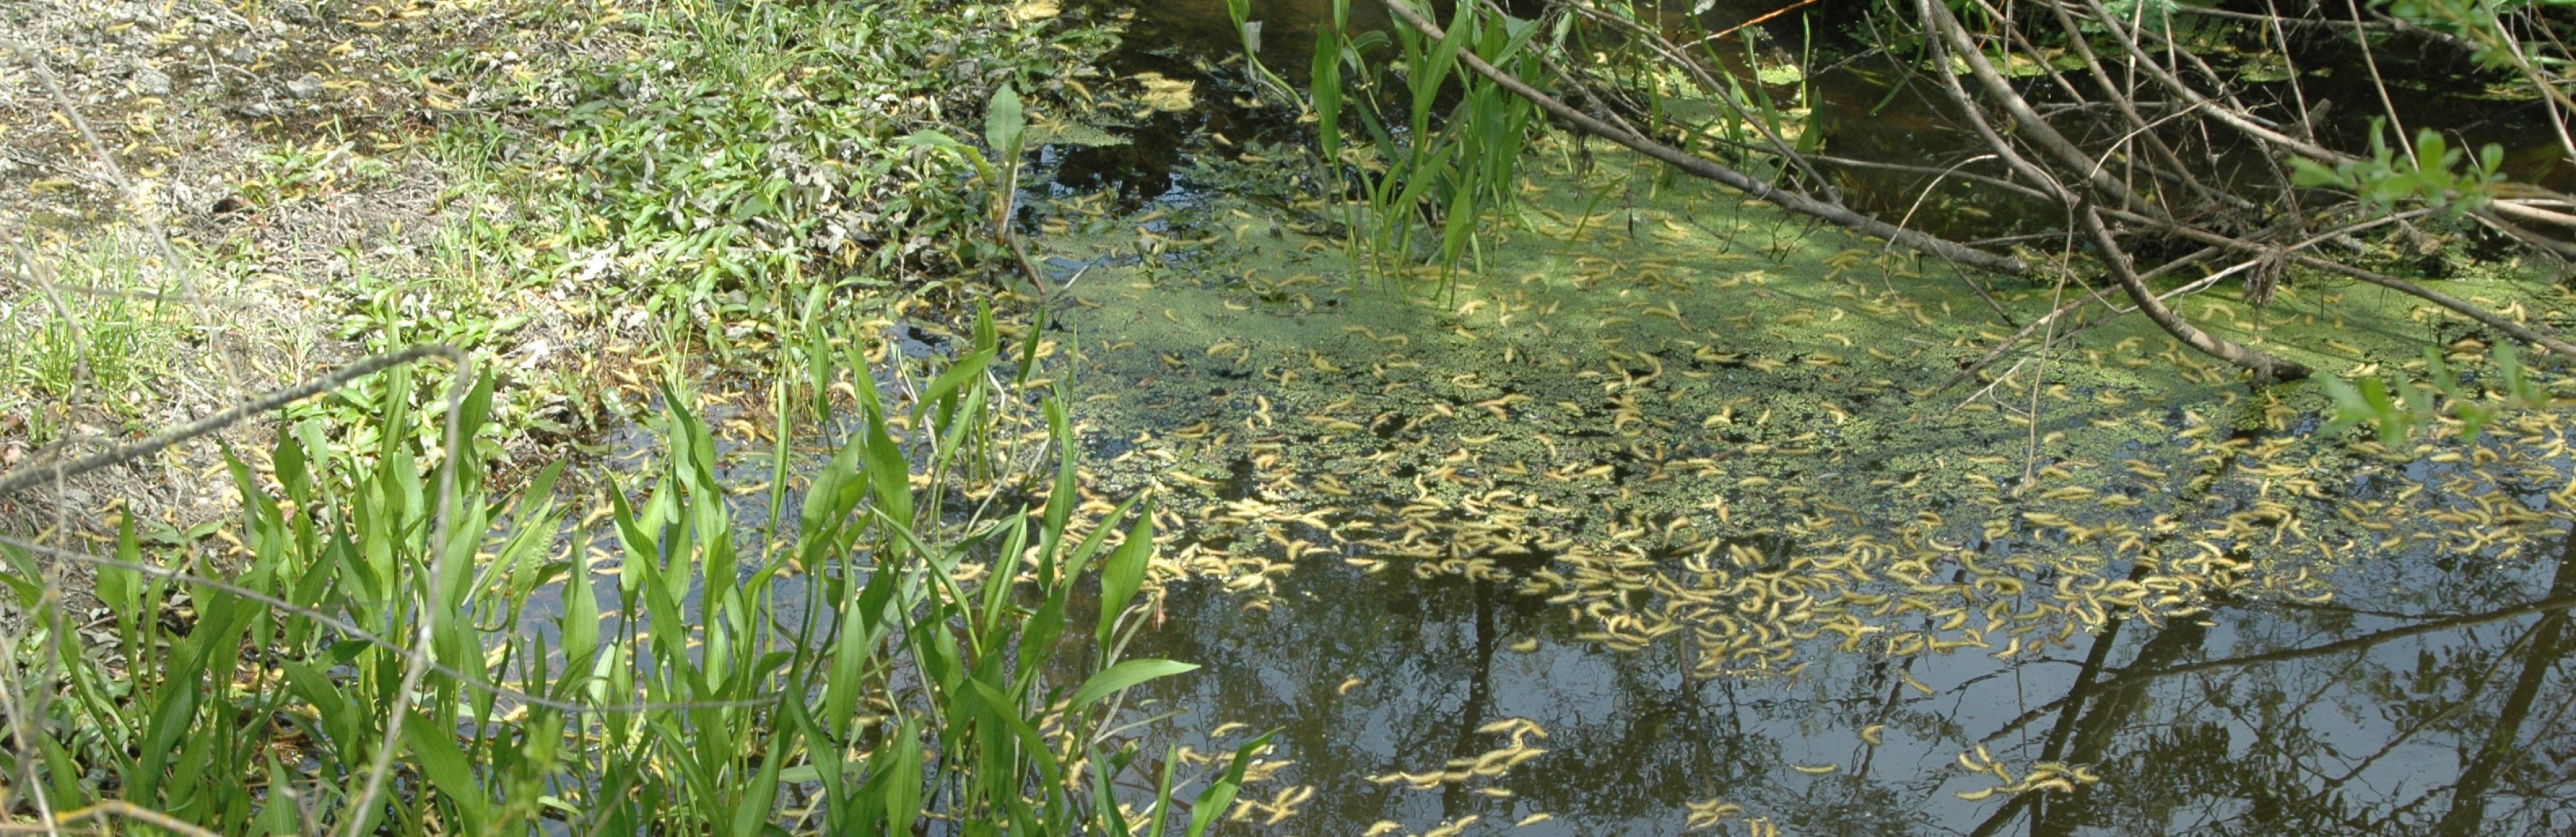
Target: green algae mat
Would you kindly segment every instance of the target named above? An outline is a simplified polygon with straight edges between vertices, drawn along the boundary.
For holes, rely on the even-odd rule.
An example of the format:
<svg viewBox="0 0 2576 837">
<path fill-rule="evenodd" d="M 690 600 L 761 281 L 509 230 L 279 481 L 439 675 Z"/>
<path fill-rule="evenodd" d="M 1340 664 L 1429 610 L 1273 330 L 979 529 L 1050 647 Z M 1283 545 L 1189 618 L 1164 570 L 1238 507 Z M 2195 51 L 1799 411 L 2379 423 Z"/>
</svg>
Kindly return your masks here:
<svg viewBox="0 0 2576 837">
<path fill-rule="evenodd" d="M 2390 745 L 2471 748 L 2493 728 L 2461 727 L 2447 744 L 2364 715 L 2230 720 L 2167 698 L 2249 672 L 2359 702 L 2361 686 L 2291 663 L 2211 664 L 2232 656 L 2272 654 L 2365 667 L 2526 651 L 2503 638 L 2423 628 L 2408 613 L 2529 624 L 2512 591 L 2548 586 L 2575 490 L 2561 410 L 2520 411 L 2469 440 L 2456 428 L 2392 445 L 2320 428 L 2332 407 L 2315 384 L 2256 390 L 2137 319 L 2096 306 L 2030 331 L 2019 350 L 1967 374 L 1992 348 L 2091 287 L 1961 273 L 1606 154 L 1585 174 L 1534 164 L 1518 208 L 1482 226 L 1476 262 L 1456 272 L 1373 270 L 1332 236 L 1345 210 L 1225 183 L 1119 217 L 1099 195 L 1042 201 L 1045 257 L 1100 493 L 1154 492 L 1171 588 L 1156 653 L 1210 663 L 1209 686 L 1168 699 L 1225 720 L 1281 716 L 1294 768 L 1271 806 L 1234 812 L 1300 833 L 1662 833 L 1709 827 L 1964 832 L 2002 811 L 2100 817 L 2111 799 L 2153 795 L 2110 769 L 2159 724 L 2287 724 Z M 2476 379 L 2491 337 L 2425 303 L 2295 274 L 2267 306 L 2239 302 L 2232 281 L 2177 294 L 2171 304 L 2213 332 L 2343 375 L 2427 375 L 2424 346 Z M 2563 318 L 2567 294 L 2507 264 L 2438 283 L 2445 291 L 2527 319 Z M 2398 781 L 2399 792 L 2315 791 L 2313 815 L 2434 810 Z M 2423 765 L 2305 746 L 2302 758 L 2347 760 L 2344 783 Z M 2296 758 L 2242 781 L 2320 787 Z M 2178 803 L 2155 814 L 2208 824 L 2235 814 Z M 2453 683 L 2443 713 L 2495 712 Z M 1639 719 L 1640 707 L 1678 700 L 1700 709 Z M 1708 707 L 1758 694 L 1763 711 Z M 2210 759 L 2207 743 L 2159 757 Z"/>
</svg>

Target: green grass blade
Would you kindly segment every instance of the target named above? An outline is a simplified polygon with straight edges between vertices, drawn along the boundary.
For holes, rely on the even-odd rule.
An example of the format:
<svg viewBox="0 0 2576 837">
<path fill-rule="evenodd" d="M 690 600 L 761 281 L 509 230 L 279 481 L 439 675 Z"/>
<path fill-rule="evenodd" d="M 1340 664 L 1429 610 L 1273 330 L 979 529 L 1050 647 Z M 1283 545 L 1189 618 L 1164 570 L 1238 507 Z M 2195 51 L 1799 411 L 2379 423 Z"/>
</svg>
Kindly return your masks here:
<svg viewBox="0 0 2576 837">
<path fill-rule="evenodd" d="M 1231 804 L 1241 788 L 1251 755 L 1265 747 L 1276 733 L 1275 729 L 1237 748 L 1223 777 L 1204 790 L 1194 802 L 1186 837 L 1202 837 Z"/>
</svg>

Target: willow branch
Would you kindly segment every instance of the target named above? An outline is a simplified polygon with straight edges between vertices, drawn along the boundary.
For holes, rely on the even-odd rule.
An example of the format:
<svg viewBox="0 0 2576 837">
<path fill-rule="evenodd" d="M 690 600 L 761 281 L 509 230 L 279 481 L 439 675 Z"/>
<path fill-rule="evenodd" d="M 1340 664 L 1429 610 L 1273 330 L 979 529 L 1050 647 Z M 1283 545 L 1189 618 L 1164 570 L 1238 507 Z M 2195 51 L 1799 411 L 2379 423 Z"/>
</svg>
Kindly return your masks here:
<svg viewBox="0 0 2576 837">
<path fill-rule="evenodd" d="M 310 382 L 264 394 L 219 413 L 134 443 L 67 463 L 31 466 L 0 474 L 0 497 L 49 481 L 70 477 L 146 457 L 186 440 L 212 433 L 254 416 L 339 387 L 366 375 L 433 356 L 447 357 L 461 366 L 467 362 L 462 352 L 448 346 L 425 343 L 367 359 Z"/>
<path fill-rule="evenodd" d="M 2564 339 L 2509 320 L 2484 308 L 2399 278 L 2300 252 L 2292 251 L 2288 257 L 2300 265 L 2327 271 L 2366 283 L 2395 290 L 2428 301 L 2563 357 L 2576 358 L 2576 345 Z M 2141 215 L 2106 209 L 2107 213 L 2123 220 L 2152 225 L 2180 236 L 2206 244 L 2222 246 L 2246 252 L 2271 252 L 2274 247 L 2192 226 L 2166 223 Z"/>
</svg>

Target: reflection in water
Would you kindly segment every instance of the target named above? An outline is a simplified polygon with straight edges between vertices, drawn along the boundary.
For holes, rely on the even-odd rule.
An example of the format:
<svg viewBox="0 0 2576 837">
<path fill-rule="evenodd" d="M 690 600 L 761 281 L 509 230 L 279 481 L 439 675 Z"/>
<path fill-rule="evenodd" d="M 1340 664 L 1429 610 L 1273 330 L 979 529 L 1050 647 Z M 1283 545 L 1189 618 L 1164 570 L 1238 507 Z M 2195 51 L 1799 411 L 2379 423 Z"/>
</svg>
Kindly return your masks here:
<svg viewBox="0 0 2576 837">
<path fill-rule="evenodd" d="M 1402 833 L 1666 834 L 1753 821 L 1796 834 L 2435 833 L 2445 820 L 2485 833 L 2559 833 L 2570 823 L 2565 645 L 2541 614 L 2561 605 L 2568 468 L 2563 415 L 2525 415 L 2512 432 L 2404 451 L 2302 436 L 2299 406 L 2179 384 L 2173 360 L 2065 369 L 2005 400 L 2040 407 L 2029 427 L 1922 405 L 1956 403 L 1928 386 L 1955 368 L 1953 320 L 1902 317 L 1901 304 L 1977 305 L 1919 277 L 1797 276 L 1807 256 L 1754 265 L 1641 211 L 1642 242 L 1598 242 L 1562 263 L 1497 245 L 1503 280 L 1461 286 L 1455 308 L 1286 283 L 1335 268 L 1292 237 L 1250 236 L 1185 268 L 1096 270 L 1066 322 L 1090 337 L 1084 380 L 1119 388 L 1085 413 L 1126 446 L 1096 459 L 1103 474 L 1165 478 L 1163 531 L 1201 538 L 1167 546 L 1163 557 L 1224 581 L 1175 587 L 1162 626 L 1130 651 L 1208 666 L 1153 688 L 1200 730 L 1237 721 L 1280 730 L 1286 782 L 1315 789 L 1281 833 L 1363 834 L 1388 821 Z M 1851 343 L 1768 323 L 1826 323 L 1862 336 Z M 1842 244 L 1820 235 L 1806 243 L 1829 266 Z M 1922 353 L 1882 360 L 1857 345 Z M 1262 247 L 1304 259 L 1276 267 Z M 1218 593 L 1275 584 L 1267 597 Z"/>
<path fill-rule="evenodd" d="M 2576 827 L 2576 693 L 2567 668 L 2576 646 L 2576 538 L 2559 538 L 2543 562 L 2400 552 L 2358 562 L 2334 578 L 2335 603 L 2233 602 L 2195 619 L 2113 619 L 2061 656 L 1998 661 L 1983 650 L 1887 657 L 1809 649 L 1817 662 L 1796 676 L 1694 679 L 1697 653 L 1677 640 L 1618 654 L 1579 638 L 1564 609 L 1490 580 L 1361 571 L 1335 560 L 1305 561 L 1259 609 L 1202 582 L 1172 589 L 1161 625 L 1128 653 L 1204 663 L 1203 671 L 1156 684 L 1154 699 L 1188 713 L 1180 727 L 1244 721 L 1253 727 L 1223 745 L 1277 726 L 1287 784 L 1317 788 L 1282 833 L 1359 834 L 1386 820 L 1412 833 L 1468 822 L 1471 834 L 1679 834 L 1700 814 L 1723 810 L 1797 834 L 2312 834 L 2561 835 Z M 1506 773 L 1415 788 L 1401 777 L 1474 761 L 1518 745 L 1546 750 Z M 2100 782 L 2046 782 L 2048 762 L 2100 777 Z M 742 522 L 766 517 L 756 494 L 734 510 Z M 550 600 L 528 614 L 532 631 L 551 626 Z M 789 584 L 780 596 L 791 621 L 802 586 Z M 601 599 L 615 602 L 613 580 L 602 579 Z M 640 432 L 619 446 L 650 448 Z"/>
<path fill-rule="evenodd" d="M 1520 834 L 1658 834 L 1682 832 L 1692 806 L 1725 799 L 1796 834 L 2417 834 L 2563 834 L 2576 820 L 2576 739 L 2570 726 L 2568 603 L 2576 598 L 2576 550 L 2568 551 L 2549 577 L 2514 585 L 2526 602 L 2467 614 L 2447 610 L 2446 578 L 2434 572 L 2347 585 L 2354 603 L 2331 606 L 2248 605 L 2161 625 L 2114 621 L 2088 645 L 2085 656 L 2004 663 L 1978 653 L 1885 659 L 1845 656 L 1795 677 L 1760 681 L 1690 680 L 1690 657 L 1670 642 L 1622 655 L 1571 640 L 1561 611 L 1482 582 L 1369 574 L 1325 564 L 1299 571 L 1265 612 L 1205 589 L 1177 590 L 1166 607 L 1171 619 L 1137 650 L 1209 665 L 1160 697 L 1208 719 L 1241 719 L 1281 728 L 1292 781 L 1320 788 L 1293 827 L 1303 833 L 1358 833 L 1384 818 L 1415 832 L 1471 816 L 1495 825 L 1552 813 Z M 1511 735 L 1477 730 L 1504 718 L 1528 718 L 1548 733 L 1528 742 L 1550 751 L 1502 777 L 1418 790 L 1372 779 L 1502 747 Z M 1978 793 L 2026 778 L 2041 761 L 2074 764 L 2103 780 L 2013 795 Z M 2399 615 L 2381 607 L 2427 607 L 2450 616 Z M 2426 594 L 2369 596 L 2413 581 Z"/>
</svg>

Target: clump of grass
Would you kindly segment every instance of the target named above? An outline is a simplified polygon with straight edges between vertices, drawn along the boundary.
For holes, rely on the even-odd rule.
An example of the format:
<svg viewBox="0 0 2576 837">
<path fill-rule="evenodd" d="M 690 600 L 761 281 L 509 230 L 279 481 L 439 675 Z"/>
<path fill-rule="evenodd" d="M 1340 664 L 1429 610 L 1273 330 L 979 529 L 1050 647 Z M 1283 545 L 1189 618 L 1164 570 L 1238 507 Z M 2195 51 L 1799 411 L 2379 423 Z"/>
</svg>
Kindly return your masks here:
<svg viewBox="0 0 2576 837">
<path fill-rule="evenodd" d="M 158 400 L 157 389 L 168 385 L 167 370 L 186 352 L 188 313 L 150 257 L 133 249 L 124 238 L 110 234 L 84 246 L 59 243 L 19 249 L 17 271 L 0 279 L 9 290 L 0 306 L 0 431 L 14 418 L 25 420 L 24 437 L 40 445 L 62 437 L 74 422 L 102 422 L 111 433 L 117 424 L 140 419 L 145 403 Z"/>
<path fill-rule="evenodd" d="M 718 442 L 676 388 L 667 388 L 666 459 L 631 488 L 610 484 L 602 543 L 568 517 L 553 491 L 567 466 L 548 467 L 507 496 L 488 483 L 476 437 L 495 395 L 491 375 L 468 378 L 437 430 L 421 433 L 413 373 L 397 368 L 369 390 L 374 432 L 341 434 L 308 420 L 279 435 L 268 473 L 228 456 L 243 506 L 236 548 L 225 553 L 146 550 L 130 516 L 104 558 L 7 539 L 1 580 L 29 618 L 0 680 L 16 748 L 9 753 L 15 811 L 117 813 L 218 833 L 912 833 L 934 820 L 969 833 L 1164 833 L 1169 821 L 1198 836 L 1229 806 L 1264 738 L 1243 746 L 1221 772 L 1176 776 L 1177 754 L 1142 759 L 1120 697 L 1134 685 L 1194 668 L 1171 660 L 1122 659 L 1153 550 L 1151 516 L 1132 498 L 1102 516 L 1082 509 L 1069 422 L 1060 397 L 1039 406 L 1054 455 L 1042 502 L 951 505 L 951 483 L 1011 457 L 1004 419 L 1026 407 L 993 364 L 1006 355 L 987 316 L 965 355 L 933 378 L 905 382 L 912 410 L 893 414 L 856 342 L 815 327 L 796 348 L 816 382 L 854 392 L 861 426 L 806 485 L 789 537 L 744 541 L 718 469 Z M 71 559 L 96 564 L 101 619 L 86 623 L 65 609 L 58 566 Z M 1099 614 L 1079 625 L 1076 591 L 1097 585 Z M 1173 798 L 1195 783 L 1198 802 L 1183 813 Z M 1152 788 L 1121 802 L 1115 787 Z"/>
<path fill-rule="evenodd" d="M 456 51 L 409 72 L 437 94 L 510 106 L 445 110 L 423 153 L 450 177 L 439 194 L 445 221 L 429 237 L 425 270 L 394 264 L 356 243 L 339 253 L 351 280 L 325 292 L 340 316 L 332 335 L 378 352 L 421 341 L 447 344 L 514 365 L 537 385 L 501 389 L 496 436 L 513 453 L 579 447 L 605 426 L 635 417 L 648 392 L 611 375 L 706 374 L 763 372 L 803 311 L 849 319 L 904 298 L 945 319 L 986 288 L 973 280 L 990 269 L 1021 270 L 1023 262 L 998 230 L 1007 220 L 1009 182 L 972 183 L 968 161 L 904 142 L 970 120 L 992 90 L 1013 88 L 1048 106 L 1114 39 L 1097 27 L 1015 19 L 997 2 L 910 0 L 862 5 L 694 1 L 561 15 L 552 7 L 511 11 L 520 32 L 571 32 L 562 43 L 501 38 L 479 49 Z M 252 199 L 291 201 L 348 164 L 320 145 L 265 157 Z M 301 407 L 297 414 L 347 422 L 343 401 Z"/>
</svg>

